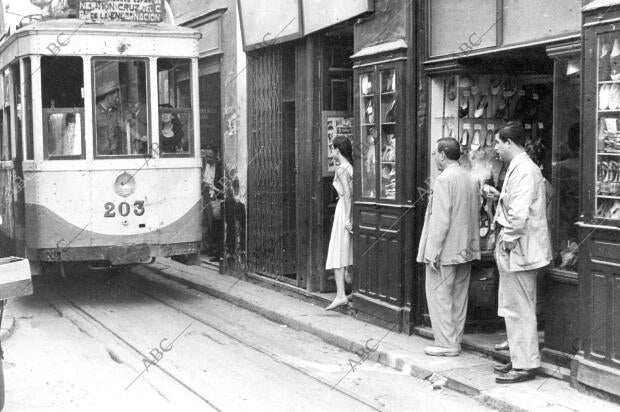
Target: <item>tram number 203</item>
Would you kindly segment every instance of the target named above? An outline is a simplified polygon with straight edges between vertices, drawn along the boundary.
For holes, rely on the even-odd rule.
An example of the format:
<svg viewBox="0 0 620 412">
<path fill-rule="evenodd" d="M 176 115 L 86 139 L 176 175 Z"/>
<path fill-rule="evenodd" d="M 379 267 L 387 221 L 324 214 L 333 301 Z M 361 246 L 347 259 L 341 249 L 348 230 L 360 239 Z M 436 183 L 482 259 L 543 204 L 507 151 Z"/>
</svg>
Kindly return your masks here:
<svg viewBox="0 0 620 412">
<path fill-rule="evenodd" d="M 108 218 L 112 218 L 116 216 L 116 208 L 119 214 L 124 217 L 129 215 L 133 209 L 133 214 L 137 216 L 142 216 L 145 212 L 144 201 L 134 201 L 133 206 L 126 202 L 119 203 L 117 208 L 114 202 L 106 202 L 104 205 L 105 210 L 104 217 Z"/>
</svg>

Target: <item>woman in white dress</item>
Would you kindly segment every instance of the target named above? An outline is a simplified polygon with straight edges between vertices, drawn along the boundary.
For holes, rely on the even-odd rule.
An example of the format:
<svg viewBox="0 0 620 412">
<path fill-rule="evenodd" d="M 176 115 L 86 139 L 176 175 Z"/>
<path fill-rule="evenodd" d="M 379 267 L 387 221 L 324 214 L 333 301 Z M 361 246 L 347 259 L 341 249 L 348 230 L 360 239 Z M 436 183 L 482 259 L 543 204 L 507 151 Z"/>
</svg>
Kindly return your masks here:
<svg viewBox="0 0 620 412">
<path fill-rule="evenodd" d="M 333 185 L 338 194 L 338 201 L 336 206 L 332 229 L 326 263 L 326 270 L 334 269 L 337 292 L 336 298 L 325 310 L 331 310 L 339 306 L 347 305 L 348 301 L 345 291 L 345 282 L 351 282 L 348 266 L 353 265 L 352 228 L 351 216 L 353 163 L 351 142 L 347 137 L 337 136 L 333 142 L 335 160 L 338 165 L 334 178 Z"/>
</svg>

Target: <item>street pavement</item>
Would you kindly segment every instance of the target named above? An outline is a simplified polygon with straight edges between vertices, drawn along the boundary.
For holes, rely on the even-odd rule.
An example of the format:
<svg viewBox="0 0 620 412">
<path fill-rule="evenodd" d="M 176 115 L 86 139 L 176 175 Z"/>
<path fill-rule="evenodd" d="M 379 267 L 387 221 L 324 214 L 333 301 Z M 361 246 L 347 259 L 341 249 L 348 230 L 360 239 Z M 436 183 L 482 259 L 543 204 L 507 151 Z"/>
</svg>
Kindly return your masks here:
<svg viewBox="0 0 620 412">
<path fill-rule="evenodd" d="M 13 334 L 3 345 L 5 352 L 6 411 L 157 411 L 161 410 L 202 411 L 491 411 L 471 397 L 446 389 L 434 390 L 429 382 L 374 362 L 377 340 L 355 354 L 332 346 L 311 334 L 293 329 L 164 277 L 146 267 L 132 272 L 92 272 L 82 269 L 71 270 L 66 279 L 55 276 L 35 278 L 35 295 L 10 301 L 7 310 L 17 321 Z"/>
</svg>

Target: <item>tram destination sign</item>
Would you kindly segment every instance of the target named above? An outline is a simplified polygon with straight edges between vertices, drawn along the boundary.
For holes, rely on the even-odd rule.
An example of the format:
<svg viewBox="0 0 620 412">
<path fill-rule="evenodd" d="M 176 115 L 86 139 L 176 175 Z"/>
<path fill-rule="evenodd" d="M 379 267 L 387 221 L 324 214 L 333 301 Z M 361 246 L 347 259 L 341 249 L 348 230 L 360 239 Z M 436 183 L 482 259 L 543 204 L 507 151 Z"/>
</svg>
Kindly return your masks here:
<svg viewBox="0 0 620 412">
<path fill-rule="evenodd" d="M 79 19 L 93 20 L 128 21 L 146 23 L 157 23 L 163 21 L 165 10 L 163 0 L 79 0 Z"/>
</svg>

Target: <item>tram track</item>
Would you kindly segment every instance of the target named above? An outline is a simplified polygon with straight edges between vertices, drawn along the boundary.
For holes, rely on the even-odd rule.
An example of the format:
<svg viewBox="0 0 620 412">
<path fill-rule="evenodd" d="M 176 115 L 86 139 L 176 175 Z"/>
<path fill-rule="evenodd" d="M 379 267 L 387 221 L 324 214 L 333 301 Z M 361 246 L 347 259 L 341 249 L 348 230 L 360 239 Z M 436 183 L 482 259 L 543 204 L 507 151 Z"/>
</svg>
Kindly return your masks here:
<svg viewBox="0 0 620 412">
<path fill-rule="evenodd" d="M 358 404 L 363 405 L 371 410 L 382 411 L 381 405 L 375 404 L 342 387 L 336 386 L 321 377 L 309 372 L 269 350 L 252 342 L 245 338 L 191 310 L 186 309 L 170 295 L 184 292 L 191 295 L 205 296 L 202 291 L 169 278 L 162 278 L 156 269 L 143 266 L 137 271 L 131 270 L 128 274 L 112 278 L 116 286 L 126 288 L 168 309 L 184 316 L 187 321 L 198 324 L 212 332 L 209 336 L 215 332 L 223 335 L 247 349 L 256 352 L 272 361 L 308 378 L 322 386 L 327 390 L 336 392 Z M 60 304 L 42 294 L 38 293 L 50 306 L 63 315 L 67 307 L 80 314 L 81 318 L 97 325 L 102 330 L 134 353 L 147 360 L 148 355 L 142 351 L 133 343 L 129 337 L 125 336 L 86 307 L 77 302 L 61 291 L 54 290 L 59 299 L 64 300 L 65 304 Z M 161 372 L 215 410 L 220 411 L 227 409 L 218 405 L 194 388 L 183 378 L 159 364 L 155 365 Z"/>
</svg>

